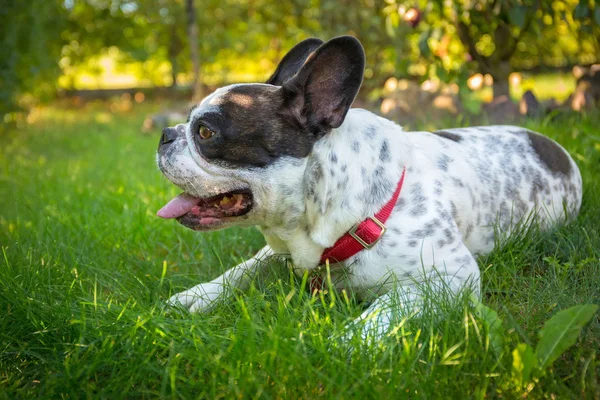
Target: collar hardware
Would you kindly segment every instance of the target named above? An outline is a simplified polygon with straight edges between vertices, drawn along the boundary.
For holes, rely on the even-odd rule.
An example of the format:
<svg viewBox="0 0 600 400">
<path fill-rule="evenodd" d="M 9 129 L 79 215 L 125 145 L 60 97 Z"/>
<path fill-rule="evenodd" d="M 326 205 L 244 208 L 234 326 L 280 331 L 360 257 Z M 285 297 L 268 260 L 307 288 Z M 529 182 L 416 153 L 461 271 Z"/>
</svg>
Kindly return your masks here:
<svg viewBox="0 0 600 400">
<path fill-rule="evenodd" d="M 363 239 L 356 233 L 362 223 L 358 223 L 352 227 L 348 234 L 364 247 L 364 249 L 369 250 L 377 244 L 379 240 L 383 237 L 387 229 L 385 225 L 375 217 L 368 217 L 367 220 L 369 219 L 381 228 L 381 230 L 378 237 L 373 240 L 369 243 Z"/>
</svg>

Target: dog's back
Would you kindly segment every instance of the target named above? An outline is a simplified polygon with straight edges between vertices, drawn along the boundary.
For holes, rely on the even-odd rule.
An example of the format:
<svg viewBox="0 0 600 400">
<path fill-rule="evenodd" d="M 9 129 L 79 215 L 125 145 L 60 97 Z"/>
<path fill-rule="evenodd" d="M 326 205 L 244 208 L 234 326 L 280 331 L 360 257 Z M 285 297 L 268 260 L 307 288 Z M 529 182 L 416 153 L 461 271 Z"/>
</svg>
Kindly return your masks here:
<svg viewBox="0 0 600 400">
<path fill-rule="evenodd" d="M 436 197 L 446 197 L 442 202 L 451 204 L 455 220 L 463 236 L 464 242 L 471 251 L 484 254 L 493 248 L 495 235 L 499 231 L 508 235 L 517 225 L 535 220 L 543 228 L 577 214 L 581 205 L 582 187 L 580 172 L 574 161 L 562 147 L 547 137 L 522 128 L 511 126 L 487 126 L 445 130 L 431 133 L 423 132 L 410 133 L 411 140 L 426 156 L 417 156 L 414 160 L 414 168 L 428 174 L 434 171 L 440 177 L 432 178 L 438 188 Z M 446 186 L 447 190 L 440 190 L 439 186 Z"/>
</svg>

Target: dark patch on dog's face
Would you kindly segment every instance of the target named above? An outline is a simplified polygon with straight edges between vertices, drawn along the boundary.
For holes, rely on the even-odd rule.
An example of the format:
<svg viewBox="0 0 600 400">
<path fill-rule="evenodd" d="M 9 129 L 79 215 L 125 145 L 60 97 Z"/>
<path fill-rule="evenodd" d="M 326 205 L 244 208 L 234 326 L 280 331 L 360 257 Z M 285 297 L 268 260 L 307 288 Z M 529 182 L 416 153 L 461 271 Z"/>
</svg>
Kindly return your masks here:
<svg viewBox="0 0 600 400">
<path fill-rule="evenodd" d="M 568 157 L 562 149 L 558 145 L 548 138 L 530 131 L 526 131 L 527 134 L 533 148 L 538 155 L 541 161 L 546 165 L 548 169 L 554 173 L 561 173 L 567 175 L 571 172 L 571 165 Z"/>
<path fill-rule="evenodd" d="M 233 167 L 265 167 L 280 157 L 287 156 L 302 158 L 309 154 L 316 139 L 313 135 L 303 130 L 283 115 L 283 98 L 280 88 L 269 85 L 239 85 L 220 96 L 209 100 L 195 111 L 190 124 L 194 144 L 199 153 L 206 159 Z M 199 130 L 202 125 L 215 133 L 208 139 L 202 139 L 199 134 Z"/>
<path fill-rule="evenodd" d="M 290 55 L 285 57 L 280 67 L 270 82 L 283 84 L 278 86 L 268 84 L 240 85 L 230 87 L 206 100 L 192 114 L 190 125 L 194 145 L 200 154 L 211 162 L 220 163 L 226 167 L 266 167 L 284 155 L 302 159 L 307 156 L 317 140 L 341 125 L 361 85 L 364 67 L 364 51 L 357 39 L 347 36 L 342 36 L 331 40 L 314 50 L 320 41 L 311 39 L 293 49 Z M 198 134 L 202 126 L 216 133 L 205 140 Z M 288 78 L 293 70 L 297 71 Z"/>
<path fill-rule="evenodd" d="M 455 142 L 460 142 L 462 139 L 463 138 L 459 135 L 445 131 L 437 131 L 432 133 L 440 137 L 451 140 Z"/>
</svg>

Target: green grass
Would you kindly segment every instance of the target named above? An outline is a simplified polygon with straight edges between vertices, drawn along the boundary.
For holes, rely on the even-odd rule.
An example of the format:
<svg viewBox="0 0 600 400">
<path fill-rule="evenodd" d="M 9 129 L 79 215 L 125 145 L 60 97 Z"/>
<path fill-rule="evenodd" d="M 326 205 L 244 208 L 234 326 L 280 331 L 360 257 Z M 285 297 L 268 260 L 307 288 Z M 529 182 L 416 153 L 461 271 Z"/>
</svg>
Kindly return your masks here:
<svg viewBox="0 0 600 400">
<path fill-rule="evenodd" d="M 215 276 L 249 256 L 264 244 L 261 235 L 254 230 L 233 229 L 201 235 L 155 217 L 153 212 L 179 191 L 162 178 L 153 161 L 158 135 L 144 136 L 138 131 L 146 108 L 115 115 L 101 105 L 87 110 L 45 110 L 34 123 L 4 137 L 0 155 L 0 398 L 80 398 L 84 397 L 251 398 L 453 398 L 514 397 L 600 398 L 600 322 L 597 314 L 575 343 L 545 374 L 523 385 L 514 377 L 512 350 L 518 342 L 536 345 L 542 324 L 558 311 L 577 304 L 600 303 L 600 138 L 598 115 L 531 122 L 527 125 L 560 141 L 573 153 L 583 172 L 585 191 L 581 215 L 574 223 L 547 233 L 530 232 L 510 241 L 482 261 L 484 303 L 499 313 L 507 332 L 503 346 L 496 348 L 485 322 L 464 302 L 454 308 L 439 303 L 440 314 L 424 313 L 420 319 L 406 320 L 381 343 L 353 343 L 354 350 L 332 338 L 342 334 L 344 325 L 361 312 L 361 305 L 332 294 L 311 297 L 284 266 L 271 262 L 270 279 L 257 279 L 249 293 L 241 294 L 205 315 L 188 315 L 167 310 L 163 303 L 171 294 Z"/>
</svg>

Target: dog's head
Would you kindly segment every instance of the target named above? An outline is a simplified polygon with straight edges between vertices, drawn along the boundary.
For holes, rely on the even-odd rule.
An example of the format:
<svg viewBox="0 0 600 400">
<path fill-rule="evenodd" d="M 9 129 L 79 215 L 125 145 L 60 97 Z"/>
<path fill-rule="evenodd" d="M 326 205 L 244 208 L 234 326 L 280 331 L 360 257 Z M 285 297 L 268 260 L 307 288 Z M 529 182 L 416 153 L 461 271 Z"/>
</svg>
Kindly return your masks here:
<svg viewBox="0 0 600 400">
<path fill-rule="evenodd" d="M 220 88 L 191 110 L 187 123 L 164 129 L 159 144 L 157 159 L 159 168 L 168 179 L 184 191 L 159 211 L 158 215 L 165 218 L 177 218 L 180 223 L 195 230 L 217 229 L 232 225 L 257 225 L 278 208 L 278 191 L 293 189 L 298 197 L 302 196 L 301 183 L 307 157 L 317 141 L 333 129 L 341 125 L 361 85 L 364 67 L 364 52 L 359 42 L 354 38 L 346 36 L 333 39 L 326 43 L 316 39 L 308 39 L 298 44 L 284 57 L 274 73 L 265 84 L 240 84 Z"/>
</svg>

